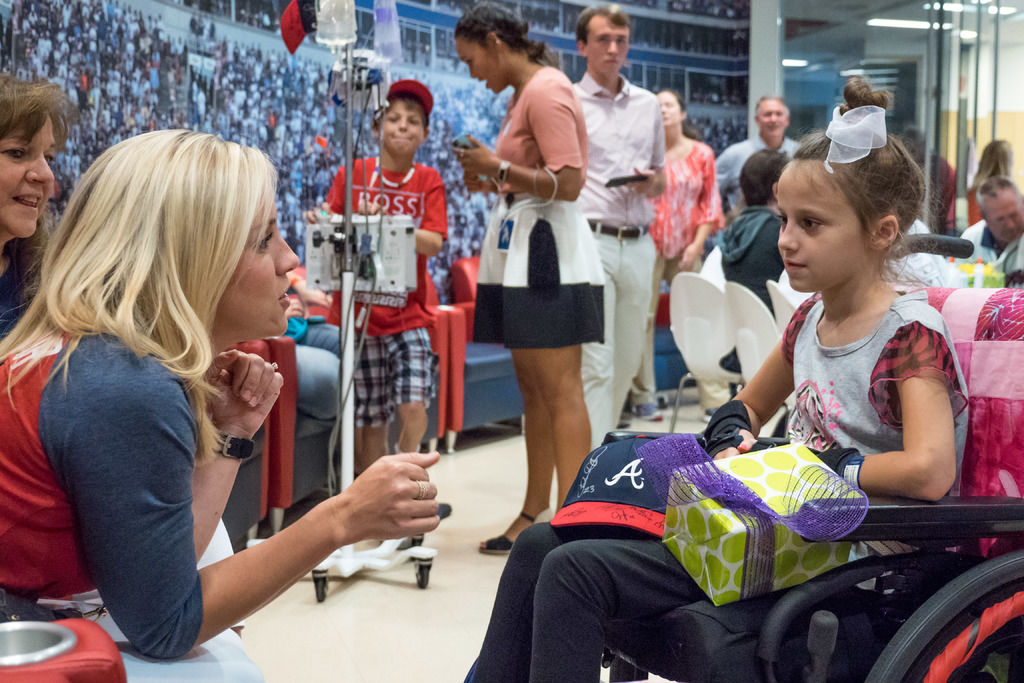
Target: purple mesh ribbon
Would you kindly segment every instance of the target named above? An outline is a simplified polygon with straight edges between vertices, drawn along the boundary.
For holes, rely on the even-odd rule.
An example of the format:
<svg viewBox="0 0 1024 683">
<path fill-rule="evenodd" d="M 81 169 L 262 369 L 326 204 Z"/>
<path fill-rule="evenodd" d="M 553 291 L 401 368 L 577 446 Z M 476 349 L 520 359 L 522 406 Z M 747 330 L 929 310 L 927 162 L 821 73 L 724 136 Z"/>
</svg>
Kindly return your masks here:
<svg viewBox="0 0 1024 683">
<path fill-rule="evenodd" d="M 691 434 L 677 434 L 653 440 L 637 449 L 646 476 L 660 496 L 664 496 L 669 506 L 677 506 L 711 498 L 757 527 L 780 523 L 806 539 L 814 541 L 831 541 L 842 537 L 858 527 L 866 514 L 868 503 L 866 495 L 827 468 L 806 464 L 791 481 L 793 487 L 784 497 L 788 507 L 782 512 L 776 512 L 739 479 L 717 467 Z"/>
</svg>

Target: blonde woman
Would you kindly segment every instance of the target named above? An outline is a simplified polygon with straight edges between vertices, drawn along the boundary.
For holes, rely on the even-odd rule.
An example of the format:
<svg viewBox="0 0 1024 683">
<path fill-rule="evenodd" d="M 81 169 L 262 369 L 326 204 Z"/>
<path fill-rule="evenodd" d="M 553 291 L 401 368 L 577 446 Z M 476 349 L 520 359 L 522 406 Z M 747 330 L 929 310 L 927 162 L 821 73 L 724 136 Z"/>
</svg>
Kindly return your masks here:
<svg viewBox="0 0 1024 683">
<path fill-rule="evenodd" d="M 388 538 L 429 531 L 437 525 L 435 490 L 424 469 L 436 461 L 436 454 L 386 457 L 364 473 L 357 482 L 266 542 L 197 571 L 196 559 L 205 549 L 222 512 L 241 459 L 252 453 L 252 438 L 279 393 L 283 378 L 259 357 L 227 349 L 238 341 L 284 332 L 288 273 L 298 262 L 278 232 L 274 204 L 275 172 L 262 152 L 189 131 L 160 131 L 128 139 L 105 152 L 82 177 L 42 263 L 41 288 L 17 326 L 0 344 L 0 516 L 5 561 L 0 564 L 0 587 L 21 597 L 60 597 L 98 589 L 114 621 L 137 651 L 155 658 L 176 659 L 267 603 L 336 548 L 364 538 Z"/>
<path fill-rule="evenodd" d="M 0 74 L 0 339 L 12 328 L 26 305 L 37 280 L 38 264 L 45 238 L 44 224 L 50 199 L 55 188 L 55 179 L 50 165 L 57 151 L 63 148 L 76 114 L 69 100 L 58 85 L 45 81 L 24 81 L 6 74 Z"/>
<path fill-rule="evenodd" d="M 968 209 L 968 225 L 972 226 L 982 220 L 978 193 L 985 181 L 994 176 L 1001 176 L 1012 177 L 1013 157 L 1011 145 L 1005 140 L 993 140 L 984 147 L 975 176 L 967 193 Z"/>
</svg>

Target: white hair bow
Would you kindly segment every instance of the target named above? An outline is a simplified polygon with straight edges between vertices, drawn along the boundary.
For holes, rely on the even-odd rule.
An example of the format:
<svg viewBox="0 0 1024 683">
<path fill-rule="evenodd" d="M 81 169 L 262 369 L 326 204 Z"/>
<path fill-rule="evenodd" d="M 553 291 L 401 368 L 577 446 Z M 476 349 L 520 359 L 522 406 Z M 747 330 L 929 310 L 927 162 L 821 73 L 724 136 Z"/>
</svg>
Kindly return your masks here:
<svg viewBox="0 0 1024 683">
<path fill-rule="evenodd" d="M 872 105 L 853 108 L 840 116 L 840 106 L 835 107 L 831 121 L 825 133 L 831 142 L 824 166 L 829 173 L 835 173 L 830 163 L 849 163 L 860 159 L 868 155 L 872 149 L 883 147 L 887 141 L 885 117 L 885 109 Z"/>
</svg>

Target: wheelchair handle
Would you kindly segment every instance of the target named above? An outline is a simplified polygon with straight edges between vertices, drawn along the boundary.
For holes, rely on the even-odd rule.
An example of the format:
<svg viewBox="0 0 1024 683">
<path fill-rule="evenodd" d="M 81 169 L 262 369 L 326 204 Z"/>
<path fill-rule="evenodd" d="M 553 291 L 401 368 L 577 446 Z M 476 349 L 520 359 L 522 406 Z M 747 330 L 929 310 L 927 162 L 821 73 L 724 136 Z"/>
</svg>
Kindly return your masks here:
<svg viewBox="0 0 1024 683">
<path fill-rule="evenodd" d="M 935 234 L 915 234 L 906 236 L 904 242 L 907 253 L 926 253 L 938 255 L 946 258 L 951 257 L 963 259 L 970 258 L 974 252 L 974 244 L 968 240 L 957 237 Z"/>
<path fill-rule="evenodd" d="M 810 659 L 808 664 L 804 669 L 802 679 L 803 683 L 826 683 L 830 661 L 835 647 L 839 625 L 837 617 L 832 612 L 825 610 L 817 610 L 811 617 L 807 638 L 807 647 Z"/>
</svg>

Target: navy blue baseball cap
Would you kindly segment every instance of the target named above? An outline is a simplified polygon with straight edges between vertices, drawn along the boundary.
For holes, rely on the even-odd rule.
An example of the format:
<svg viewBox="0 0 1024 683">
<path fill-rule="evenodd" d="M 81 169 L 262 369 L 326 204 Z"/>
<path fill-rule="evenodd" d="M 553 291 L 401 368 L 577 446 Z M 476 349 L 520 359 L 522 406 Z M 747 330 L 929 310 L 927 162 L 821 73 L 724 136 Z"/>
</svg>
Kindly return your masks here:
<svg viewBox="0 0 1024 683">
<path fill-rule="evenodd" d="M 645 437 L 636 437 L 603 445 L 591 452 L 582 465 L 563 505 L 551 520 L 551 526 L 606 525 L 628 527 L 649 533 L 659 538 L 663 535 L 666 505 L 666 499 L 643 473 L 643 460 L 636 450 L 653 440 Z"/>
</svg>

